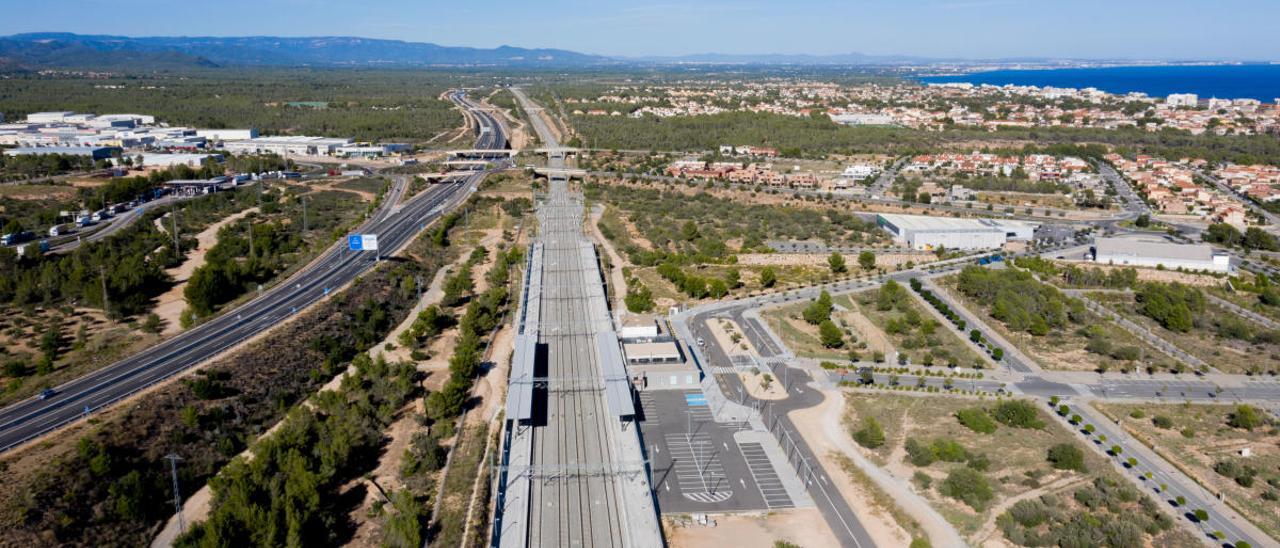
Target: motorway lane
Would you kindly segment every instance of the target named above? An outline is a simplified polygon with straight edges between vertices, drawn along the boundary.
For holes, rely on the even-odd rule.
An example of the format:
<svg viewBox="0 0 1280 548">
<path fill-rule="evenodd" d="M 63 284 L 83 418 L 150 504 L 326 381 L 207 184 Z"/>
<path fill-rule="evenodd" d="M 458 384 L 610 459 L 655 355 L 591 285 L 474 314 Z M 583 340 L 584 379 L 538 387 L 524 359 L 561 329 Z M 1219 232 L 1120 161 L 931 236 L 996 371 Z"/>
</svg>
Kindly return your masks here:
<svg viewBox="0 0 1280 548">
<path fill-rule="evenodd" d="M 50 431 L 209 359 L 306 308 L 374 266 L 374 256 L 347 250 L 339 241 L 310 266 L 252 301 L 149 349 L 57 387 L 55 396 L 47 400 L 27 399 L 0 410 L 0 452 Z M 384 253 L 389 255 L 407 243 L 432 220 L 461 203 L 488 172 L 477 172 L 463 181 L 438 185 L 410 199 L 393 215 L 377 214 L 357 231 L 377 234 Z M 506 141 L 492 117 L 482 113 L 480 120 L 493 129 L 482 133 L 476 144 L 489 146 Z M 390 209 L 389 199 L 383 206 Z"/>
<path fill-rule="evenodd" d="M 0 410 L 0 449 L 6 449 L 82 416 L 86 407 L 92 411 L 213 357 L 322 299 L 329 290 L 339 287 L 373 266 L 374 257 L 336 247 L 310 268 L 257 299 L 173 339 L 112 365 L 57 387 L 58 394 L 47 400 L 29 399 Z M 417 219 L 421 222 L 385 222 L 369 225 L 370 232 L 379 232 L 380 243 L 389 252 L 405 244 L 421 225 L 439 216 L 428 212 L 463 193 L 464 184 L 455 183 L 434 188 L 402 213 L 401 219 Z"/>
</svg>

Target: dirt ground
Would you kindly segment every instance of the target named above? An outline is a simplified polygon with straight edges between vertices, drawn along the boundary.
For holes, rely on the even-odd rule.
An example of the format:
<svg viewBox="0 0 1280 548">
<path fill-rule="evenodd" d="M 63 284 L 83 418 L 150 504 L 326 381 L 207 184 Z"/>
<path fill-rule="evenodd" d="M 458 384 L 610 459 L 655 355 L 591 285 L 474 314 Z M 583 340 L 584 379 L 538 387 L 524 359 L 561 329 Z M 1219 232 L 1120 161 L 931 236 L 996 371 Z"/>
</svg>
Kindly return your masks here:
<svg viewBox="0 0 1280 548">
<path fill-rule="evenodd" d="M 766 514 L 734 515 L 714 515 L 715 527 L 701 525 L 694 523 L 681 524 L 669 519 L 663 527 L 668 533 L 668 545 L 673 548 L 731 547 L 736 548 L 773 548 L 776 541 L 785 541 L 806 548 L 838 546 L 838 539 L 832 534 L 817 508 L 804 508 L 774 512 Z"/>
<path fill-rule="evenodd" d="M 846 324 L 852 327 L 860 336 L 859 340 L 866 343 L 868 351 L 881 351 L 888 357 L 894 350 L 894 346 L 882 329 L 873 323 L 854 306 L 846 311 L 837 311 L 833 315 L 844 320 Z M 837 298 L 836 303 L 852 303 L 852 299 L 842 298 Z"/>
<path fill-rule="evenodd" d="M 591 212 L 590 220 L 587 224 L 593 239 L 602 246 L 609 259 L 610 268 L 608 274 L 608 282 L 613 292 L 614 302 L 613 307 L 616 311 L 625 309 L 624 304 L 628 289 L 621 268 L 631 265 L 628 261 L 618 254 L 611 241 L 603 236 L 599 229 L 598 223 L 604 212 L 603 207 Z"/>
<path fill-rule="evenodd" d="M 163 327 L 162 335 L 167 336 L 180 332 L 179 317 L 185 306 L 184 290 L 186 282 L 194 271 L 205 263 L 205 255 L 216 245 L 218 230 L 258 211 L 258 207 L 252 207 L 227 217 L 207 227 L 196 236 L 197 247 L 189 252 L 185 261 L 180 265 L 166 271 L 177 283 L 168 291 L 157 297 L 157 305 L 153 311 L 161 318 Z M 157 224 L 161 224 L 162 218 L 157 220 Z"/>
</svg>

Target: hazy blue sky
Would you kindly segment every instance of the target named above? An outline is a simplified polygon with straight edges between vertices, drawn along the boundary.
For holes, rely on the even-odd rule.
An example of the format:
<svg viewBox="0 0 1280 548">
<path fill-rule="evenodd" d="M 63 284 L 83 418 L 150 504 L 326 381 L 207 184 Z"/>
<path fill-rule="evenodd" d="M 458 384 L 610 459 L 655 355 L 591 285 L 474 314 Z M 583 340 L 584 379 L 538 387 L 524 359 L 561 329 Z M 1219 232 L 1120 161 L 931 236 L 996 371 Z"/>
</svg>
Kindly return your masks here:
<svg viewBox="0 0 1280 548">
<path fill-rule="evenodd" d="M 444 45 L 551 47 L 610 55 L 663 55 L 712 52 L 743 53 L 836 53 L 907 54 L 940 57 L 999 57 L 1022 56 L 1157 58 L 1218 58 L 1280 60 L 1280 42 L 1275 31 L 1280 20 L 1280 0 L 848 0 L 645 2 L 606 0 L 507 0 L 442 2 L 405 0 L 228 0 L 198 3 L 152 0 L 0 0 L 0 34 L 40 31 L 138 35 L 345 35 L 435 42 Z"/>
</svg>

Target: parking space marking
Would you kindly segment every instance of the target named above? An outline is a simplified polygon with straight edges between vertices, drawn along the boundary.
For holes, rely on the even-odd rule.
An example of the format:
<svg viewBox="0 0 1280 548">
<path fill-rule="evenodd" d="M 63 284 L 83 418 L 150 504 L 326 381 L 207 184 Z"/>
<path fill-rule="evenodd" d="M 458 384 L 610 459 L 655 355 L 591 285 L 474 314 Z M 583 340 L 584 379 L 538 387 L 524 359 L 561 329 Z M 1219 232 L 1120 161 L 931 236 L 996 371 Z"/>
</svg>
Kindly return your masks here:
<svg viewBox="0 0 1280 548">
<path fill-rule="evenodd" d="M 777 473 L 760 443 L 753 442 L 739 443 L 739 448 L 745 459 L 750 473 L 762 496 L 766 505 L 770 509 L 791 508 L 795 506 L 782 483 Z"/>
<path fill-rule="evenodd" d="M 673 465 L 673 471 L 677 485 L 683 496 L 696 502 L 714 503 L 728 500 L 732 495 L 718 451 L 708 434 L 667 433 L 664 437 Z"/>
</svg>

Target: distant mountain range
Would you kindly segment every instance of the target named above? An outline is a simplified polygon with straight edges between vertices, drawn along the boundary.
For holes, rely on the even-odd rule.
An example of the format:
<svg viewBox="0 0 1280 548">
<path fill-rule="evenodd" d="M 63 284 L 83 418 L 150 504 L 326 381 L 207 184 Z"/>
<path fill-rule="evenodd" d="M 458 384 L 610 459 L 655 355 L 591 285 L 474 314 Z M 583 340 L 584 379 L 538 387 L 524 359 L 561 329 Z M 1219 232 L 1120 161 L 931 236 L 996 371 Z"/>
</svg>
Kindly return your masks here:
<svg viewBox="0 0 1280 548">
<path fill-rule="evenodd" d="M 872 55 L 856 53 L 825 55 L 797 54 L 736 54 L 708 53 L 674 56 L 652 56 L 632 58 L 636 61 L 670 64 L 748 64 L 771 65 L 882 65 L 929 64 L 944 62 L 960 62 L 964 60 L 953 60 L 897 55 Z"/>
<path fill-rule="evenodd" d="M 158 68 L 163 69 L 226 66 L 307 66 L 391 67 L 464 66 L 575 66 L 606 64 L 617 61 L 604 57 L 554 49 L 531 49 L 506 46 L 491 49 L 441 46 L 436 44 L 350 37 L 135 37 L 58 33 L 28 33 L 0 37 L 0 68 Z"/>
<path fill-rule="evenodd" d="M 1030 65 L 1044 67 L 1090 64 L 1157 64 L 1161 61 L 1116 60 L 1112 61 L 1059 60 L 1040 58 L 1017 58 L 986 60 L 947 59 L 897 55 L 871 55 L 856 53 L 825 55 L 787 54 L 733 54 L 711 53 L 678 56 L 610 57 L 556 49 L 533 49 L 505 46 L 490 49 L 446 46 L 428 43 L 354 37 L 133 37 L 63 33 L 28 33 L 0 37 L 0 70 L 60 68 L 108 70 L 164 70 L 237 66 L 394 67 L 468 66 L 523 67 L 590 67 L 616 65 L 690 65 L 902 66 L 921 65 L 961 67 Z"/>
</svg>

